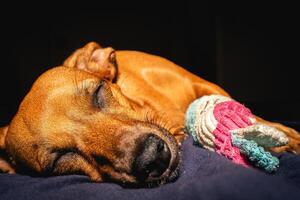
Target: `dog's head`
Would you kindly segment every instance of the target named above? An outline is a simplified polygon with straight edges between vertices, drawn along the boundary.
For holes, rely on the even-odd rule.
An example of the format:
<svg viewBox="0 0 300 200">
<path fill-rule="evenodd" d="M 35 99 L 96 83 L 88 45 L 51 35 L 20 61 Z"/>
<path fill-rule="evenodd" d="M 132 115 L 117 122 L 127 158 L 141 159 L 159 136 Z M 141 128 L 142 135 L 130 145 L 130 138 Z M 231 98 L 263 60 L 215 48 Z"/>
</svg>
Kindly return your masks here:
<svg viewBox="0 0 300 200">
<path fill-rule="evenodd" d="M 71 57 L 67 59 L 63 66 L 54 68 L 41 75 L 35 82 L 31 89 L 22 102 L 17 113 L 9 125 L 1 129 L 0 138 L 0 148 L 4 149 L 10 159 L 11 165 L 21 172 L 25 168 L 39 174 L 54 175 L 80 173 L 88 175 L 93 181 L 114 181 L 122 183 L 142 184 L 156 182 L 164 182 L 176 174 L 179 160 L 177 143 L 172 135 L 164 128 L 148 120 L 144 109 L 124 95 L 117 84 L 113 83 L 117 70 L 112 68 L 116 67 L 115 52 L 110 48 L 102 48 L 93 42 L 81 49 L 76 51 Z M 106 69 L 102 70 L 104 65 Z"/>
</svg>

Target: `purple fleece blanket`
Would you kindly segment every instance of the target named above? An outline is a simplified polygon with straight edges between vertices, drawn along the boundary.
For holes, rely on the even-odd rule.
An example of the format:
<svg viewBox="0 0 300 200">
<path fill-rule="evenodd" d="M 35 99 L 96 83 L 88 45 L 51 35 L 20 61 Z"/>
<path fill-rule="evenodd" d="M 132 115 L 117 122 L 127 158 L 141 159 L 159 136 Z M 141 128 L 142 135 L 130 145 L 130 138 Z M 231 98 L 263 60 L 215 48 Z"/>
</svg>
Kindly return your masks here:
<svg viewBox="0 0 300 200">
<path fill-rule="evenodd" d="M 250 169 L 235 165 L 225 158 L 216 154 L 193 145 L 190 137 L 183 143 L 182 164 L 180 177 L 175 182 L 154 188 L 147 188 L 135 189 L 123 188 L 118 185 L 110 183 L 91 183 L 86 176 L 73 175 L 44 178 L 35 178 L 27 176 L 0 174 L 0 200 L 13 199 L 43 200 L 54 199 L 70 199 L 74 200 L 103 199 L 107 200 L 114 199 L 127 199 L 134 200 L 149 199 L 153 200 L 190 199 L 203 199 L 207 200 L 214 199 L 247 199 L 256 200 L 261 199 L 265 200 L 276 199 L 298 199 L 300 195 L 300 156 L 296 156 L 288 153 L 278 154 L 281 164 L 278 172 L 273 175 L 269 175 L 259 170 L 250 168 Z"/>
</svg>

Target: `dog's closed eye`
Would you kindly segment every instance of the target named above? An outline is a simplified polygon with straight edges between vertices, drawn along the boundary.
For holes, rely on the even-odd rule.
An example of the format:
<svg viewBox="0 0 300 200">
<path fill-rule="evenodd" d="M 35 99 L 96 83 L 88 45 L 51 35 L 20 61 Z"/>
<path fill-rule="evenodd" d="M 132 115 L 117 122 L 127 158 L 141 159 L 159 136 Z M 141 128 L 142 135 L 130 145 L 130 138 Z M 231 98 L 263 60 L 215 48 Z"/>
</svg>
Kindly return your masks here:
<svg viewBox="0 0 300 200">
<path fill-rule="evenodd" d="M 114 105 L 115 105 L 116 101 L 115 103 L 114 98 L 108 82 L 104 80 L 101 80 L 98 86 L 93 95 L 93 103 L 94 107 L 104 110 Z"/>
<path fill-rule="evenodd" d="M 95 107 L 100 108 L 104 107 L 104 94 L 105 96 L 104 92 L 106 91 L 103 91 L 104 89 L 103 90 L 105 83 L 104 79 L 103 81 L 102 79 L 99 85 L 95 91 L 93 95 L 93 103 Z"/>
</svg>

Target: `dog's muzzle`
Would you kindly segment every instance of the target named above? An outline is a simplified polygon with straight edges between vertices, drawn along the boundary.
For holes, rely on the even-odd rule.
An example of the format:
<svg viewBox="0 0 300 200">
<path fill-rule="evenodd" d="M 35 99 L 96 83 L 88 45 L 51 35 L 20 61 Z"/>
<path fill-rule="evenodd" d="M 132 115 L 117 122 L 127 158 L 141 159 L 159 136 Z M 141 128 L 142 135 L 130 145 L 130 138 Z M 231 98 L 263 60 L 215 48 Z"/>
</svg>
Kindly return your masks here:
<svg viewBox="0 0 300 200">
<path fill-rule="evenodd" d="M 161 139 L 157 136 L 153 134 L 149 134 L 144 140 L 141 144 L 133 165 L 133 175 L 137 178 L 139 182 L 149 182 L 159 180 L 164 173 L 168 168 L 170 163 L 171 157 L 171 153 L 169 148 L 167 144 Z"/>
</svg>

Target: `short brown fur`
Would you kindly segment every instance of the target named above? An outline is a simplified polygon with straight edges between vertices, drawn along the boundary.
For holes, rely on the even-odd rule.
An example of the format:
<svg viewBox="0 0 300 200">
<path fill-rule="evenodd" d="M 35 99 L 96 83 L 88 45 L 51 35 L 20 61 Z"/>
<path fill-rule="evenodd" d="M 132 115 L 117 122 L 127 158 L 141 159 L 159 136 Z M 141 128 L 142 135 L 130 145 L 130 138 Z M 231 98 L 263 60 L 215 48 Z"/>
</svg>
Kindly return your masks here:
<svg viewBox="0 0 300 200">
<path fill-rule="evenodd" d="M 82 173 L 87 175 L 94 181 L 102 181 L 111 180 L 132 183 L 137 183 L 136 179 L 132 174 L 132 169 L 131 165 L 135 158 L 137 146 L 143 136 L 150 132 L 162 138 L 167 144 L 171 152 L 170 170 L 163 175 L 162 179 L 166 179 L 177 166 L 179 161 L 178 146 L 186 136 L 184 132 L 184 122 L 185 112 L 189 104 L 194 100 L 204 95 L 217 94 L 228 96 L 230 95 L 220 87 L 197 76 L 168 60 L 157 56 L 135 51 L 115 51 L 111 48 L 102 48 L 99 44 L 92 42 L 76 51 L 64 62 L 63 66 L 56 67 L 44 73 L 38 78 L 21 104 L 17 113 L 9 125 L 0 129 L 0 151 L 4 152 L 5 156 L 0 157 L 0 169 L 5 172 L 14 173 L 24 166 L 39 174 L 49 174 Z M 290 141 L 286 146 L 272 149 L 277 152 L 289 151 L 295 153 L 300 153 L 300 134 L 295 130 L 280 124 L 269 122 L 257 117 L 258 120 L 282 130 L 289 137 Z M 97 99 L 101 99 L 100 104 L 95 106 L 93 99 L 99 85 L 103 84 L 101 91 L 97 93 Z M 57 156 L 63 154 L 63 159 L 56 160 Z"/>
</svg>

